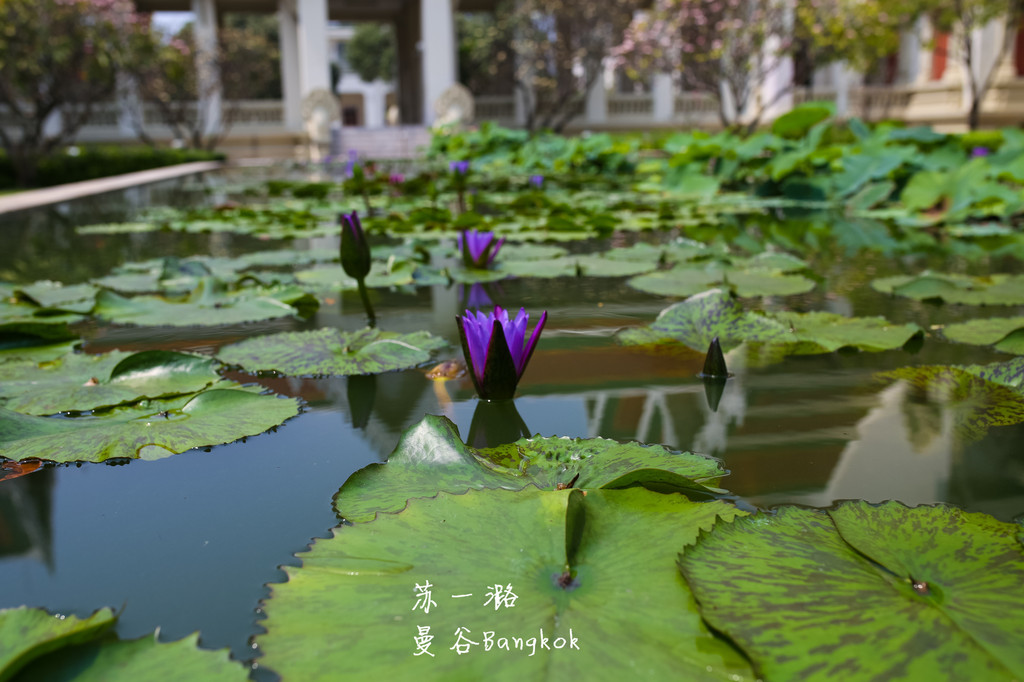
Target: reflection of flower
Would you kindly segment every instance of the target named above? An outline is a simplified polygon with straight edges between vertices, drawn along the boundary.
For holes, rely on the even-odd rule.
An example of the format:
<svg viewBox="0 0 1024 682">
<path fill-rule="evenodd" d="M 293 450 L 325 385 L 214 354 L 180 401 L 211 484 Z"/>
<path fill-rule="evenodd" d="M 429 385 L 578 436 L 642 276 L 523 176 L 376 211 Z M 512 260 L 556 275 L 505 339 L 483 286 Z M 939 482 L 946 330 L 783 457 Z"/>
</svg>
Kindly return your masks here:
<svg viewBox="0 0 1024 682">
<path fill-rule="evenodd" d="M 529 180 L 529 184 L 533 187 L 537 189 L 541 189 L 543 185 L 544 181 L 544 175 L 535 174 L 530 176 Z"/>
<path fill-rule="evenodd" d="M 357 213 L 354 211 L 350 214 L 341 214 L 340 221 L 342 229 L 340 253 L 342 267 L 349 276 L 361 282 L 369 272 L 371 264 L 370 248 Z"/>
<path fill-rule="evenodd" d="M 496 240 L 494 232 L 480 231 L 469 229 L 459 234 L 458 241 L 458 247 L 462 254 L 464 264 L 468 268 L 484 269 L 490 266 L 505 240 L 504 238 Z"/>
<path fill-rule="evenodd" d="M 462 293 L 459 298 L 464 302 L 465 309 L 476 309 L 494 306 L 494 302 L 483 285 L 479 282 L 471 284 L 467 293 L 465 289 L 465 285 L 462 285 Z"/>
<path fill-rule="evenodd" d="M 522 307 L 516 317 L 510 320 L 507 311 L 498 306 L 490 313 L 466 311 L 464 316 L 456 317 L 463 349 L 473 382 L 480 397 L 486 400 L 512 398 L 518 383 L 531 357 L 546 321 L 546 310 L 542 315 L 530 338 L 526 342 L 526 334 L 529 316 Z"/>
</svg>

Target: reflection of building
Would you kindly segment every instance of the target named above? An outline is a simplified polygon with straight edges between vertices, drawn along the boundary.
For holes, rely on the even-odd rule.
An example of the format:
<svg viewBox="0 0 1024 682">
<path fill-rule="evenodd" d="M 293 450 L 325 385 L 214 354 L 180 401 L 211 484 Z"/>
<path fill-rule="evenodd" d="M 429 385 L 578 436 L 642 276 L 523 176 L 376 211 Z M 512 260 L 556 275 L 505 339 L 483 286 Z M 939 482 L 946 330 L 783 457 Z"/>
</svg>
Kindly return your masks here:
<svg viewBox="0 0 1024 682">
<path fill-rule="evenodd" d="M 32 557 L 50 567 L 53 561 L 52 496 L 56 473 L 53 468 L 47 468 L 10 480 L 0 481 L 0 558 L 21 557 Z"/>
</svg>

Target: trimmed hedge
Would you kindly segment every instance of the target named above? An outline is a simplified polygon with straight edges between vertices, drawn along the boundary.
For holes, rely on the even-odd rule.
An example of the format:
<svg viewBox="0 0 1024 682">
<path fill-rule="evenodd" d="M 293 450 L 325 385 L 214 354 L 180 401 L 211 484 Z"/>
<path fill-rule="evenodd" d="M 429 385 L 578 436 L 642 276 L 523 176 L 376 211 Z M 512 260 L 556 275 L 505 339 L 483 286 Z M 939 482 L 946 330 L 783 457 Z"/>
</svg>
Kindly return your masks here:
<svg viewBox="0 0 1024 682">
<path fill-rule="evenodd" d="M 99 146 L 79 146 L 77 155 L 60 152 L 42 160 L 39 164 L 35 187 L 44 187 L 110 176 L 196 161 L 223 160 L 227 157 L 223 153 L 198 150 L 167 149 L 138 146 L 103 145 Z M 0 189 L 16 188 L 16 177 L 13 166 L 6 154 L 0 151 Z"/>
</svg>

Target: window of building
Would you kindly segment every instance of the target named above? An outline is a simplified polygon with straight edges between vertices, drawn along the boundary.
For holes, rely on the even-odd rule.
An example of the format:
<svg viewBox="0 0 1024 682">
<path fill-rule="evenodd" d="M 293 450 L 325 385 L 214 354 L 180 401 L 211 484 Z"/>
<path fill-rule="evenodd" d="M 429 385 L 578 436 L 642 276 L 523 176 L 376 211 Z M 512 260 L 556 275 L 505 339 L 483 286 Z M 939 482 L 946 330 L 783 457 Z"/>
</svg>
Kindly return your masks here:
<svg viewBox="0 0 1024 682">
<path fill-rule="evenodd" d="M 949 33 L 938 33 L 935 38 L 935 44 L 932 53 L 932 59 L 930 76 L 930 80 L 935 81 L 941 80 L 946 69 L 949 39 Z"/>
</svg>

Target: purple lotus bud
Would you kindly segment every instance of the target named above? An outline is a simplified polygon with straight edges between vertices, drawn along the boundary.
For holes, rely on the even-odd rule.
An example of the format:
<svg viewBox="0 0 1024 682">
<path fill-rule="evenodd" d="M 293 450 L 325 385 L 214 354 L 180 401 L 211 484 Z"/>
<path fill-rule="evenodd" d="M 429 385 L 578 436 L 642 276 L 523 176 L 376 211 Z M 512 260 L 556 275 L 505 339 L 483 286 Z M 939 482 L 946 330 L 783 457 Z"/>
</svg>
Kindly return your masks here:
<svg viewBox="0 0 1024 682">
<path fill-rule="evenodd" d="M 357 213 L 354 211 L 350 214 L 341 214 L 339 219 L 341 226 L 341 238 L 340 255 L 342 267 L 347 274 L 358 281 L 363 280 L 369 272 L 371 265 L 371 257 L 370 248 Z"/>
<path fill-rule="evenodd" d="M 536 189 L 540 190 L 543 186 L 544 180 L 544 175 L 535 174 L 530 176 L 529 180 L 529 184 Z"/>
<path fill-rule="evenodd" d="M 981 146 L 977 146 L 972 149 L 971 156 L 974 157 L 984 157 L 989 155 L 990 151 L 987 147 Z"/>
<path fill-rule="evenodd" d="M 529 316 L 522 307 L 516 317 L 510 320 L 507 311 L 496 306 L 493 313 L 465 311 L 465 315 L 456 317 L 467 366 L 479 396 L 486 400 L 511 399 L 532 355 L 546 321 L 547 312 L 545 310 L 527 342 L 526 335 Z"/>
<path fill-rule="evenodd" d="M 451 161 L 449 165 L 451 173 L 464 176 L 468 173 L 470 163 L 467 159 L 462 161 Z"/>
<path fill-rule="evenodd" d="M 490 266 L 505 240 L 504 238 L 496 240 L 495 233 L 470 229 L 459 234 L 458 241 L 458 247 L 462 254 L 464 264 L 468 268 L 485 269 Z"/>
</svg>

